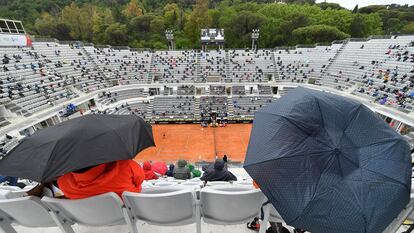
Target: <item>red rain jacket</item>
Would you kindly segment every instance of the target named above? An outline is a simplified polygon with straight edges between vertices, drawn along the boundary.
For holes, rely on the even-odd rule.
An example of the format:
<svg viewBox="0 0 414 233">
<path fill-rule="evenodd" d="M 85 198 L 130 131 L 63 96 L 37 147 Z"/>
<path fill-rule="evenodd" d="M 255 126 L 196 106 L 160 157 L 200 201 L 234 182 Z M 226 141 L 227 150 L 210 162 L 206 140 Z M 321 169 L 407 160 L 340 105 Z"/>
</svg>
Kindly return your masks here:
<svg viewBox="0 0 414 233">
<path fill-rule="evenodd" d="M 66 198 L 71 199 L 78 199 L 85 198 L 109 192 L 116 192 L 122 199 L 122 194 L 124 191 L 137 192 L 141 192 L 141 184 L 143 183 L 145 175 L 143 170 L 139 164 L 132 160 L 122 160 L 99 165 L 90 169 L 83 173 L 73 173 L 75 172 L 68 173 L 62 176 L 57 180 L 59 188 L 62 190 Z"/>
</svg>

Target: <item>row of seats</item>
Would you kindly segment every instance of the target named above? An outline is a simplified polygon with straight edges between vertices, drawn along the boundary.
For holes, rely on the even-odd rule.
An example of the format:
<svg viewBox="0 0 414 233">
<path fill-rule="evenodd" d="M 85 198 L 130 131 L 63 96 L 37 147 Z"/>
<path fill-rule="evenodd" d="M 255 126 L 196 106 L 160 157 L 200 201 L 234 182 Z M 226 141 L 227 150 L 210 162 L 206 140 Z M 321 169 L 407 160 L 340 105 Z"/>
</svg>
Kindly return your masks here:
<svg viewBox="0 0 414 233">
<path fill-rule="evenodd" d="M 229 225 L 238 224 L 244 224 L 255 217 L 259 216 L 261 205 L 265 202 L 265 198 L 261 191 L 245 185 L 221 185 L 206 187 L 201 189 L 196 186 L 177 186 L 143 188 L 142 193 L 123 192 L 122 199 L 114 193 L 108 193 L 84 199 L 75 200 L 59 199 L 48 197 L 38 198 L 32 196 L 0 200 L 0 227 L 6 232 L 16 232 L 11 224 L 15 224 L 33 228 L 38 227 L 57 227 L 63 232 L 74 232 L 72 225 L 77 224 L 92 227 L 96 227 L 120 225 L 128 225 L 129 232 L 138 232 L 137 221 L 143 221 L 153 225 L 168 226 L 177 226 L 195 223 L 197 233 L 201 233 L 201 221 L 211 224 Z M 176 210 L 172 215 L 171 210 Z M 0 192 L 11 192 L 1 190 Z"/>
</svg>

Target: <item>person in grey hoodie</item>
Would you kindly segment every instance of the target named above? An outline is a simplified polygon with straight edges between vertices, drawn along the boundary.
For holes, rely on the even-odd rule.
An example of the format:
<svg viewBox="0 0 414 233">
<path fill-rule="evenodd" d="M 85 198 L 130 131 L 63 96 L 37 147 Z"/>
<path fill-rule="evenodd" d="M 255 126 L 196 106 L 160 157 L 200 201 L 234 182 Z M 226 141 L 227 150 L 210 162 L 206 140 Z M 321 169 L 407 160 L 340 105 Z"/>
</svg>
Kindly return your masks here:
<svg viewBox="0 0 414 233">
<path fill-rule="evenodd" d="M 178 160 L 177 165 L 175 167 L 173 171 L 173 177 L 176 179 L 180 179 L 184 180 L 187 179 L 191 179 L 191 173 L 190 169 L 185 165 L 187 165 L 187 161 L 183 160 Z"/>
</svg>

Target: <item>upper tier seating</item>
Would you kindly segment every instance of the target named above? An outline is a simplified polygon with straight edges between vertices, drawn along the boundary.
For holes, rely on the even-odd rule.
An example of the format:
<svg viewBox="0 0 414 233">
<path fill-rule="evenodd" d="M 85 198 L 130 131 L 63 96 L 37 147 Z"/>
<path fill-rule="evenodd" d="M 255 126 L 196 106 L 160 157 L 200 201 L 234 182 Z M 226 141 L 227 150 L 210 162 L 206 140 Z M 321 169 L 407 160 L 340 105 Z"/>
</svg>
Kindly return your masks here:
<svg viewBox="0 0 414 233">
<path fill-rule="evenodd" d="M 206 82 L 208 76 L 209 77 L 219 77 L 223 82 L 228 79 L 228 75 L 226 69 L 226 52 L 222 50 L 213 50 L 208 52 L 204 52 L 204 51 L 200 53 L 201 79 L 202 82 Z"/>
<path fill-rule="evenodd" d="M 149 74 L 151 55 L 149 52 L 143 52 L 133 51 L 125 49 L 101 48 L 95 48 L 91 46 L 85 46 L 85 49 L 104 73 L 113 80 L 118 81 L 120 85 L 125 85 L 139 83 L 149 83 L 150 81 Z"/>
<path fill-rule="evenodd" d="M 319 78 L 322 73 L 329 62 L 335 55 L 341 46 L 343 44 L 334 44 L 331 46 L 317 46 L 313 48 L 298 48 L 294 50 L 275 50 L 275 56 L 279 73 L 278 81 L 283 82 L 308 83 L 309 78 Z"/>
<path fill-rule="evenodd" d="M 229 53 L 229 59 L 230 73 L 231 79 L 226 78 L 226 82 L 265 82 L 269 81 L 269 75 L 272 76 L 275 72 L 275 62 L 273 58 L 273 53 L 269 50 L 250 51 L 238 50 L 230 50 Z"/>
<path fill-rule="evenodd" d="M 186 51 L 158 51 L 153 54 L 153 58 L 151 66 L 151 70 L 154 76 L 159 76 L 159 82 L 162 83 L 190 83 L 194 82 L 197 76 L 196 70 L 197 56 L 195 52 L 190 50 Z"/>
</svg>

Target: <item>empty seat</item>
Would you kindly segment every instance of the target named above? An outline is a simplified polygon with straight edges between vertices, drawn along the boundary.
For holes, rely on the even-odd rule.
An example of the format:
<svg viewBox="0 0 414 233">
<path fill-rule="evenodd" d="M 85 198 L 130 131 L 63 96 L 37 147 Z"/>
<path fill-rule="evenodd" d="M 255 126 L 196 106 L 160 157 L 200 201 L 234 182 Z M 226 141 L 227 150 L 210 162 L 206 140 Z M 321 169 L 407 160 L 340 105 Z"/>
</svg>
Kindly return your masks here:
<svg viewBox="0 0 414 233">
<path fill-rule="evenodd" d="M 12 233 L 16 232 L 11 225 L 12 223 L 23 226 L 28 227 L 34 228 L 41 227 L 43 228 L 48 227 L 59 227 L 49 213 L 48 208 L 42 203 L 38 197 L 29 196 L 27 197 L 16 198 L 10 199 L 0 200 L 0 226 L 3 232 Z M 69 226 L 72 222 L 68 221 L 63 222 L 59 223 L 62 232 L 74 233 L 70 226 Z"/>
<path fill-rule="evenodd" d="M 117 194 L 111 192 L 83 199 L 72 200 L 43 197 L 42 202 L 49 206 L 53 213 L 63 219 L 68 219 L 77 224 L 89 226 L 110 226 L 127 224 L 129 220 L 126 216 L 126 212 L 123 206 L 123 202 Z M 133 229 L 131 232 L 135 232 Z"/>
<path fill-rule="evenodd" d="M 201 211 L 202 216 L 205 222 L 214 224 L 225 225 L 243 224 L 256 217 L 259 215 L 261 206 L 264 200 L 264 196 L 259 189 L 253 189 L 245 186 L 237 185 L 227 185 L 225 186 L 217 186 L 207 187 L 201 190 L 200 199 L 202 204 Z"/>
<path fill-rule="evenodd" d="M 229 185 L 232 183 L 225 181 L 210 181 L 206 183 L 206 186 L 218 186 L 216 185 L 221 186 L 225 185 Z"/>
<path fill-rule="evenodd" d="M 182 186 L 170 186 L 168 187 L 157 187 L 145 189 L 141 193 L 125 192 L 123 194 L 123 199 L 131 217 L 135 220 L 141 220 L 153 225 L 168 226 L 174 226 L 185 225 L 193 223 L 196 223 L 197 233 L 201 233 L 200 216 L 199 207 L 194 189 L 186 188 Z M 136 228 L 136 223 L 131 224 Z M 172 214 L 172 209 L 175 212 Z"/>
</svg>

